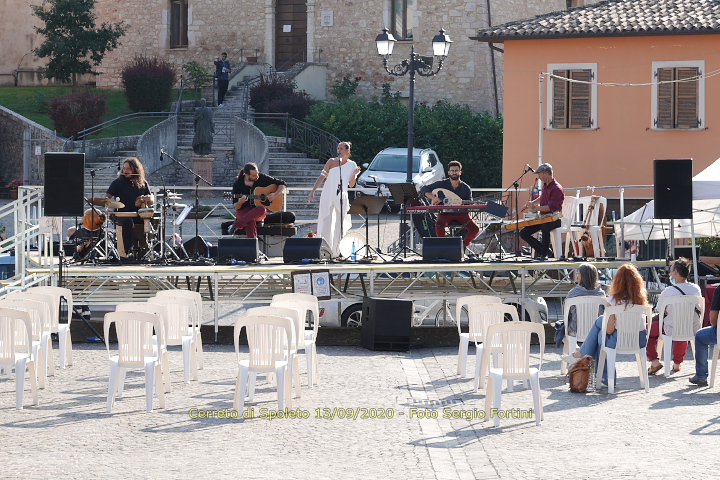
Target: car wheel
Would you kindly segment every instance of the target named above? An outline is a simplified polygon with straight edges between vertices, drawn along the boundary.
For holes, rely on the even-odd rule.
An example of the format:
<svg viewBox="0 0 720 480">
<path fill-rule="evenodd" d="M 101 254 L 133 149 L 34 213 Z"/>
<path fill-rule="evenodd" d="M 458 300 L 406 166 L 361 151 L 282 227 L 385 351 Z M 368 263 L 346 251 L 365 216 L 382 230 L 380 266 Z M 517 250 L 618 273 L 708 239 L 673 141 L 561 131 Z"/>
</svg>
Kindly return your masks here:
<svg viewBox="0 0 720 480">
<path fill-rule="evenodd" d="M 341 317 L 341 327 L 360 327 L 362 323 L 362 304 L 358 303 L 350 306 L 343 311 Z"/>
</svg>

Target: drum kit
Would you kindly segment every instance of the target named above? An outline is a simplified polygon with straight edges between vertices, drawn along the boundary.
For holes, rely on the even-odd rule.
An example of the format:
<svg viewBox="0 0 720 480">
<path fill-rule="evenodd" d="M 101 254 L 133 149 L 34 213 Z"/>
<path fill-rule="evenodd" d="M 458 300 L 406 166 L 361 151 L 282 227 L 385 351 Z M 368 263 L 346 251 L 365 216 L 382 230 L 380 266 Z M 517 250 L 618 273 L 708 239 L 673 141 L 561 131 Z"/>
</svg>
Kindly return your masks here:
<svg viewBox="0 0 720 480">
<path fill-rule="evenodd" d="M 76 240 L 76 252 L 73 257 L 76 262 L 119 261 L 133 251 L 134 258 L 144 262 L 154 262 L 167 259 L 180 260 L 182 256 L 188 258 L 181 241 L 181 235 L 175 231 L 183 222 L 178 218 L 190 208 L 177 202 L 182 198 L 181 194 L 168 191 L 166 195 L 160 192 L 159 197 L 165 197 L 161 203 L 157 204 L 158 208 L 142 208 L 135 212 L 117 211 L 125 207 L 123 203 L 110 198 L 99 198 L 85 199 L 90 207 L 84 213 L 80 228 L 70 235 L 71 240 Z M 123 245 L 121 218 L 142 218 L 142 228 L 137 223 L 134 245 Z M 171 220 L 172 232 L 169 243 L 165 238 L 167 219 Z"/>
</svg>

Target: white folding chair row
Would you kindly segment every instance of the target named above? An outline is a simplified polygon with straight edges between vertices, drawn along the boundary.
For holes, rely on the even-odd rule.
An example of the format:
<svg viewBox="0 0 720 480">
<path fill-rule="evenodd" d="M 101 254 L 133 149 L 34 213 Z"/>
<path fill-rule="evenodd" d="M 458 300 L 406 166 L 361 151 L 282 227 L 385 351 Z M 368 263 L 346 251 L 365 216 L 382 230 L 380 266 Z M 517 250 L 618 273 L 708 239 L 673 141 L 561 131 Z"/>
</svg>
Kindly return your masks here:
<svg viewBox="0 0 720 480">
<path fill-rule="evenodd" d="M 201 328 L 203 316 L 203 304 L 202 295 L 198 292 L 187 290 L 176 289 L 172 290 L 161 290 L 156 293 L 156 297 L 173 297 L 188 298 L 194 301 L 195 306 L 195 310 L 193 314 L 192 332 L 195 345 L 198 365 L 198 369 L 203 369 L 204 365 L 203 348 L 201 334 Z"/>
<path fill-rule="evenodd" d="M 153 342 L 148 346 L 149 350 L 147 353 L 159 357 L 165 386 L 165 393 L 172 392 L 169 363 L 169 355 L 167 349 L 167 343 L 164 337 L 161 342 L 157 340 L 157 335 L 153 335 L 153 326 L 147 323 L 145 327 L 149 329 L 148 333 Z M 131 302 L 116 305 L 116 312 L 143 312 L 158 315 L 163 322 L 163 336 L 165 331 L 164 326 L 166 322 L 167 311 L 164 305 L 145 302 Z M 122 375 L 118 387 L 118 396 L 122 396 L 124 381 L 124 375 Z"/>
<path fill-rule="evenodd" d="M 304 328 L 303 324 L 305 320 L 300 318 L 297 310 L 291 308 L 274 306 L 270 305 L 247 309 L 246 316 L 272 316 L 289 318 L 293 323 L 293 327 L 292 343 L 284 346 L 289 352 L 293 360 L 289 365 L 289 375 L 295 386 L 295 394 L 296 398 L 301 398 L 301 390 L 299 369 L 298 350 L 299 337 L 302 335 Z M 251 392 L 254 388 L 254 382 L 251 382 L 250 387 Z M 272 374 L 268 374 L 269 379 L 274 378 Z"/>
<path fill-rule="evenodd" d="M 459 337 L 459 346 L 458 357 L 457 374 L 464 378 L 466 378 L 468 349 L 469 343 L 473 342 L 477 343 L 478 337 L 483 332 L 475 332 L 470 330 L 467 332 L 462 332 L 461 325 L 462 308 L 468 309 L 471 305 L 480 304 L 501 304 L 503 300 L 499 297 L 486 295 L 471 295 L 467 296 L 459 297 L 456 302 L 455 316 Z"/>
<path fill-rule="evenodd" d="M 159 397 L 161 409 L 165 407 L 165 394 L 162 382 L 162 371 L 160 359 L 155 353 L 153 348 L 152 331 L 156 332 L 160 351 L 165 347 L 163 343 L 163 321 L 159 315 L 143 312 L 110 312 L 105 315 L 104 322 L 104 335 L 107 340 L 110 333 L 110 327 L 114 322 L 118 341 L 118 355 L 112 356 L 110 350 L 110 342 L 106 342 L 106 346 L 110 365 L 110 370 L 107 403 L 107 411 L 111 413 L 115 397 L 122 387 L 121 383 L 124 376 L 124 371 L 129 368 L 141 368 L 145 370 L 146 401 L 146 411 L 151 414 L 153 410 L 153 394 Z"/>
<path fill-rule="evenodd" d="M 33 358 L 36 363 L 36 371 L 39 388 L 44 389 L 48 373 L 48 363 L 50 363 L 50 370 L 54 375 L 54 366 L 49 358 L 52 354 L 52 343 L 50 333 L 48 317 L 50 316 L 47 304 L 43 301 L 37 300 L 32 300 L 25 298 L 27 294 L 21 293 L 15 293 L 7 295 L 0 300 L 0 306 L 24 311 L 28 313 L 31 321 L 32 331 L 32 349 Z M 11 373 L 9 370 L 6 375 L 11 378 Z"/>
<path fill-rule="evenodd" d="M 60 367 L 63 369 L 72 364 L 72 343 L 70 331 L 70 326 L 72 319 L 74 303 L 71 290 L 66 288 L 53 286 L 30 287 L 27 292 L 32 294 L 37 293 L 51 295 L 54 301 L 52 312 L 52 316 L 51 333 L 58 333 L 60 358 Z M 61 298 L 65 299 L 67 303 L 67 323 L 59 323 Z"/>
<path fill-rule="evenodd" d="M 23 410 L 24 398 L 25 373 L 27 369 L 30 378 L 32 399 L 33 405 L 38 405 L 37 376 L 34 349 L 32 345 L 33 327 L 29 312 L 18 309 L 0 306 L 0 366 L 10 372 L 15 369 L 16 393 L 16 409 Z"/>
<path fill-rule="evenodd" d="M 607 298 L 603 296 L 582 296 L 565 299 L 563 316 L 566 333 L 563 340 L 563 351 L 564 355 L 575 353 L 577 347 L 577 343 L 585 341 L 590 330 L 600 315 L 600 307 L 607 305 Z M 572 307 L 575 307 L 576 317 L 576 335 L 573 336 L 568 334 L 569 328 L 569 316 Z M 561 359 L 561 374 L 564 375 L 567 371 L 567 362 Z"/>
<path fill-rule="evenodd" d="M 683 295 L 669 297 L 662 299 L 658 306 L 659 318 L 659 343 L 662 342 L 661 359 L 664 357 L 667 363 L 672 362 L 672 341 L 689 341 L 695 359 L 695 333 L 701 328 L 705 309 L 705 299 L 701 296 L 693 296 Z M 664 327 L 663 327 L 667 314 L 672 315 L 672 334 L 667 334 L 663 333 Z M 665 370 L 665 376 L 669 377 L 672 369 L 668 366 Z M 670 307 L 670 312 L 667 312 L 667 307 Z"/>
<path fill-rule="evenodd" d="M 298 354 L 301 350 L 305 355 L 306 363 L 306 367 L 308 374 L 308 386 L 311 388 L 318 384 L 317 361 L 317 352 L 316 345 L 319 326 L 319 306 L 317 297 L 310 295 L 297 293 L 275 294 L 271 302 L 271 306 L 276 306 L 297 309 L 303 329 L 298 335 Z M 308 315 L 312 315 L 312 329 L 305 329 L 305 321 Z"/>
<path fill-rule="evenodd" d="M 292 399 L 289 367 L 294 361 L 291 350 L 284 347 L 293 343 L 294 327 L 293 321 L 287 317 L 282 317 L 264 315 L 241 317 L 237 319 L 234 330 L 234 342 L 238 368 L 238 373 L 234 401 L 234 409 L 243 414 L 246 393 L 249 390 L 249 401 L 253 401 L 254 385 L 248 389 L 248 380 L 253 383 L 257 374 L 274 374 L 276 378 L 278 401 L 278 410 L 292 407 Z M 242 328 L 246 329 L 249 351 L 249 359 L 241 359 L 239 341 Z"/>
<path fill-rule="evenodd" d="M 597 369 L 597 384 L 599 385 L 603 374 L 605 361 L 607 358 L 608 370 L 608 393 L 614 393 L 615 381 L 615 366 L 617 354 L 631 354 L 635 355 L 638 367 L 641 387 L 645 389 L 646 393 L 649 392 L 649 385 L 646 361 L 646 347 L 640 347 L 639 334 L 643 329 L 647 332 L 652 316 L 652 308 L 648 305 L 634 305 L 632 306 L 613 306 L 605 308 L 601 335 L 602 341 L 599 362 Z M 617 331 L 617 343 L 615 348 L 606 346 L 606 335 L 608 322 L 611 315 L 615 315 L 615 327 Z"/>
<path fill-rule="evenodd" d="M 490 368 L 490 379 L 485 401 L 485 419 L 493 419 L 495 426 L 499 426 L 501 416 L 493 413 L 501 410 L 502 379 L 508 380 L 508 390 L 513 381 L 522 380 L 529 381 L 532 389 L 534 409 L 533 415 L 537 426 L 541 424 L 544 416 L 539 383 L 539 376 L 544 352 L 545 334 L 543 324 L 513 321 L 494 324 L 488 327 L 486 333 L 488 342 L 499 345 L 503 352 L 501 366 Z M 533 333 L 538 335 L 540 347 L 540 360 L 537 368 L 530 367 L 530 353 L 531 337 Z M 485 349 L 485 363 L 489 362 L 490 349 Z"/>
<path fill-rule="evenodd" d="M 183 355 L 184 377 L 185 383 L 189 383 L 191 378 L 194 380 L 198 379 L 196 336 L 192 327 L 196 313 L 196 309 L 195 302 L 191 299 L 182 297 L 158 296 L 148 299 L 148 303 L 163 305 L 166 309 L 166 315 L 163 319 L 165 328 L 166 342 L 167 346 L 178 345 L 182 346 Z"/>
</svg>

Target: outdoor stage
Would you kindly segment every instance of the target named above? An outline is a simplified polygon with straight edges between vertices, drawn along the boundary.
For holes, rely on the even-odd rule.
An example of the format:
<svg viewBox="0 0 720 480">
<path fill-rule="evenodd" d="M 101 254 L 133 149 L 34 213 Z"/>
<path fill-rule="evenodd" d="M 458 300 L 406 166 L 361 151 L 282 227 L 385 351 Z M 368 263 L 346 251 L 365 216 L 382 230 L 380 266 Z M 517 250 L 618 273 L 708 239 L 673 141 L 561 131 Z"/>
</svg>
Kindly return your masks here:
<svg viewBox="0 0 720 480">
<path fill-rule="evenodd" d="M 427 263 L 416 261 L 373 263 L 336 263 L 284 264 L 278 258 L 265 263 L 240 265 L 179 264 L 159 265 L 72 265 L 62 268 L 62 283 L 72 290 L 75 304 L 93 307 L 110 307 L 121 302 L 144 301 L 160 290 L 178 288 L 200 291 L 206 300 L 213 305 L 217 333 L 220 302 L 268 303 L 274 294 L 293 291 L 293 277 L 303 273 L 326 272 L 329 279 L 330 299 L 323 302 L 361 301 L 364 296 L 421 300 L 453 301 L 460 296 L 478 294 L 501 296 L 504 300 L 517 299 L 517 305 L 523 305 L 526 297 L 565 297 L 574 284 L 572 275 L 581 262 L 554 261 L 536 262 L 527 259 L 493 262 Z M 657 269 L 665 267 L 665 260 L 634 262 L 642 270 L 651 291 L 660 289 Z M 612 261 L 592 262 L 600 272 L 601 279 L 611 280 L 613 271 L 628 260 L 619 259 Z M 41 275 L 50 273 L 48 269 L 29 269 L 27 273 Z"/>
</svg>

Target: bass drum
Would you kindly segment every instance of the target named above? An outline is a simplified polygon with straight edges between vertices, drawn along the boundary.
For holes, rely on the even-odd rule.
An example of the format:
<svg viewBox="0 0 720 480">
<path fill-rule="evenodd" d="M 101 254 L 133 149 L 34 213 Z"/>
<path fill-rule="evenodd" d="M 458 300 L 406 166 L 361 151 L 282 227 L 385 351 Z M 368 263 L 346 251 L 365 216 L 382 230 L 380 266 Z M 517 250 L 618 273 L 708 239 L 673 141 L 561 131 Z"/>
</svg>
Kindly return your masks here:
<svg viewBox="0 0 720 480">
<path fill-rule="evenodd" d="M 365 236 L 358 232 L 348 232 L 340 241 L 338 247 L 341 256 L 345 258 L 350 259 L 354 253 L 359 252 L 366 243 Z"/>
</svg>

